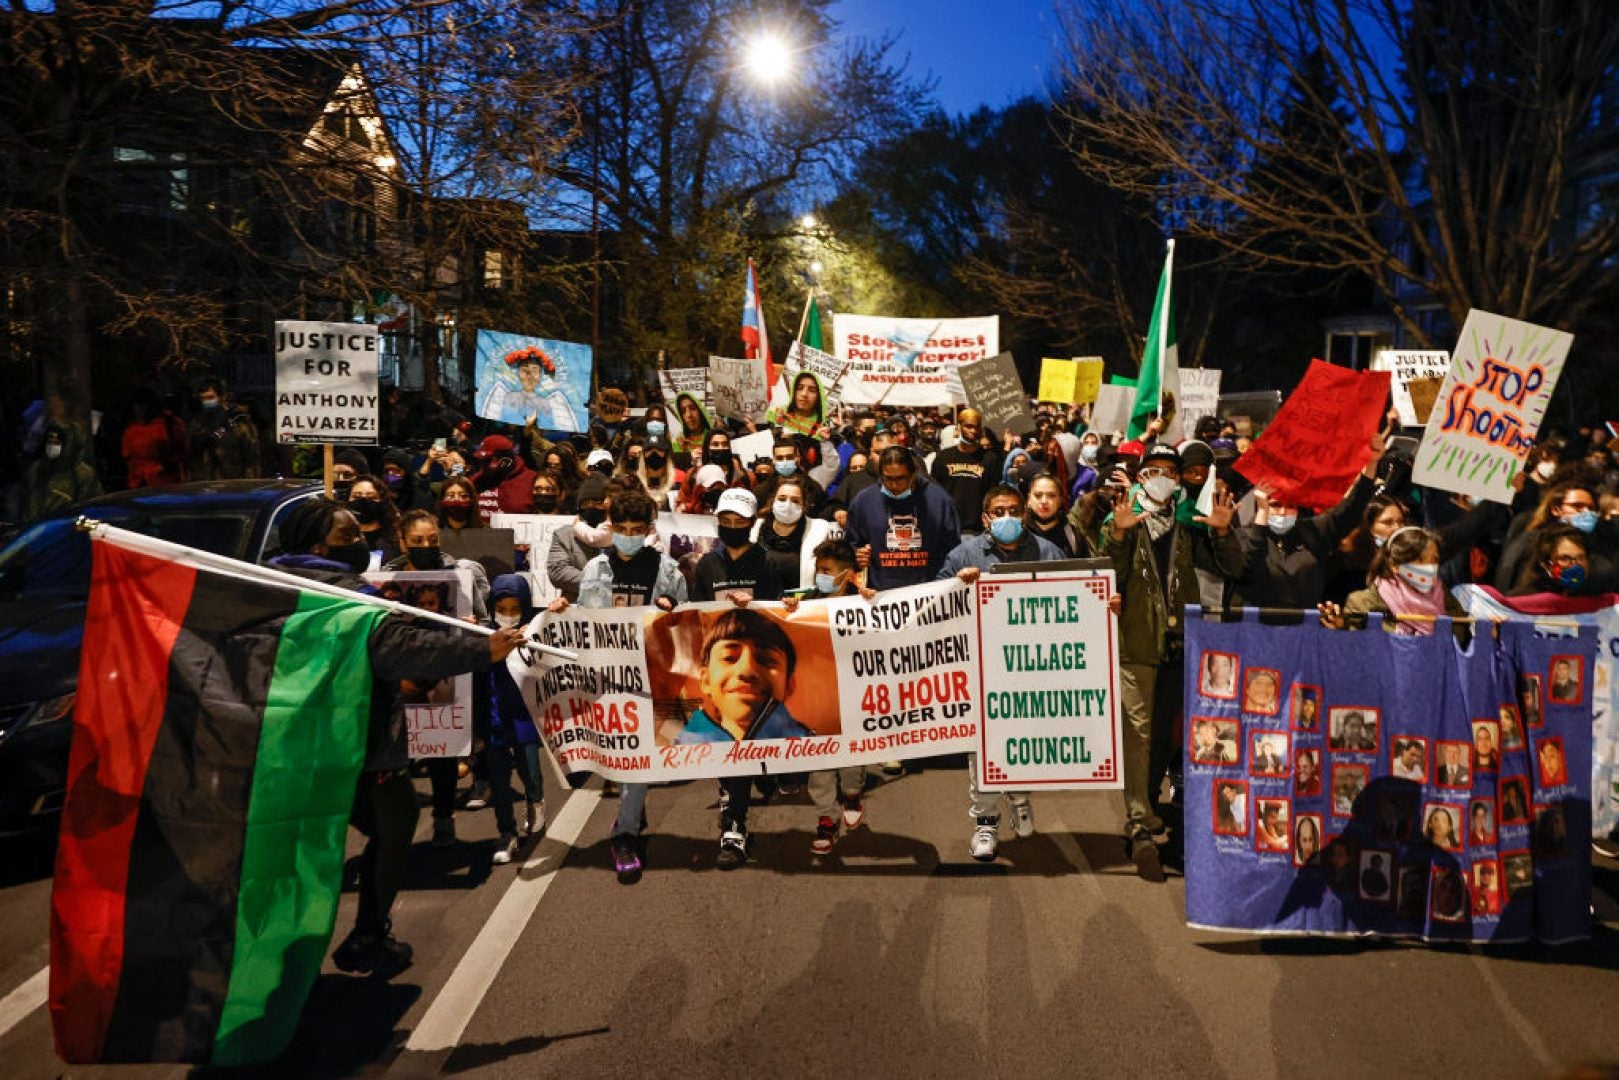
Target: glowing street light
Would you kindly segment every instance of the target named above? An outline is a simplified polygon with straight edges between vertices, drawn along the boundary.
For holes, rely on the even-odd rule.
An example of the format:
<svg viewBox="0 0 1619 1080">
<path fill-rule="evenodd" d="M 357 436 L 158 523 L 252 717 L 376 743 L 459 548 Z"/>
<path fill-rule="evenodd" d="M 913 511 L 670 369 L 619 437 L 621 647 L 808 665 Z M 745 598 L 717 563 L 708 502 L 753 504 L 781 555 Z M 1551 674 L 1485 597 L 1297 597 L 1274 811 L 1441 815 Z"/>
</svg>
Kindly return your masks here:
<svg viewBox="0 0 1619 1080">
<path fill-rule="evenodd" d="M 781 82 L 789 75 L 792 64 L 792 51 L 784 38 L 771 32 L 761 32 L 753 37 L 746 47 L 744 58 L 745 65 L 756 80 L 764 84 L 773 84 Z"/>
<path fill-rule="evenodd" d="M 816 216 L 812 213 L 805 213 L 800 220 L 801 227 L 806 230 L 814 230 L 819 224 Z"/>
</svg>

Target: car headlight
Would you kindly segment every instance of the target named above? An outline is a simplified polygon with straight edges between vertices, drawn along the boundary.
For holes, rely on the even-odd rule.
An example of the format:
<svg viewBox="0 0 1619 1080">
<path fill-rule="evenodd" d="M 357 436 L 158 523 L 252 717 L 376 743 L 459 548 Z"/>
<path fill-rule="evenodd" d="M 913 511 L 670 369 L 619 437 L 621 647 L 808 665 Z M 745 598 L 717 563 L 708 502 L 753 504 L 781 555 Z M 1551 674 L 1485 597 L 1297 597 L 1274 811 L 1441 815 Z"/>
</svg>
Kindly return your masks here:
<svg viewBox="0 0 1619 1080">
<path fill-rule="evenodd" d="M 71 712 L 76 698 L 76 691 L 40 701 L 18 730 L 63 719 Z"/>
</svg>

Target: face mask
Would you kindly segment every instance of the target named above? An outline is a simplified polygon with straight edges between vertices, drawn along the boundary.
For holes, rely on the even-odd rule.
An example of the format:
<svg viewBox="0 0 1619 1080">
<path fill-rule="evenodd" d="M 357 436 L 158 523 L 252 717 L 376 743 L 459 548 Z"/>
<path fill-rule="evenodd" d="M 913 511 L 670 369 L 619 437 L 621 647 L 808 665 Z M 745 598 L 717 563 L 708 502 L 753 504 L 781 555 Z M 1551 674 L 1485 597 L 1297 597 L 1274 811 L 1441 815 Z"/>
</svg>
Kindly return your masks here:
<svg viewBox="0 0 1619 1080">
<path fill-rule="evenodd" d="M 705 511 L 712 513 L 716 510 L 719 499 L 722 492 L 718 490 L 710 493 L 706 493 L 701 497 L 700 503 Z"/>
<path fill-rule="evenodd" d="M 1375 548 L 1381 548 L 1387 543 L 1387 537 L 1373 535 L 1372 540 Z"/>
<path fill-rule="evenodd" d="M 1023 531 L 1023 520 L 1018 517 L 1008 515 L 992 519 L 989 524 L 989 530 L 992 537 L 996 542 L 1009 545 L 1015 543 L 1021 538 Z"/>
<path fill-rule="evenodd" d="M 656 452 L 650 452 L 644 455 L 644 463 L 648 471 L 653 472 L 658 472 L 662 471 L 666 464 L 667 459 L 664 454 Z"/>
<path fill-rule="evenodd" d="M 1268 519 L 1268 528 L 1277 536 L 1285 535 L 1293 529 L 1297 520 L 1296 515 L 1290 515 L 1272 514 Z"/>
<path fill-rule="evenodd" d="M 1438 564 L 1427 564 L 1410 563 L 1397 566 L 1396 571 L 1399 577 L 1417 591 L 1425 594 L 1432 591 L 1437 581 L 1438 573 Z"/>
<path fill-rule="evenodd" d="M 906 500 L 910 498 L 912 493 L 912 489 L 908 487 L 905 491 L 898 493 L 889 490 L 887 486 L 880 484 L 881 489 L 885 498 L 892 501 L 898 502 Z"/>
<path fill-rule="evenodd" d="M 614 532 L 612 542 L 618 553 L 626 557 L 633 557 L 642 551 L 646 544 L 647 536 L 626 536 Z"/>
<path fill-rule="evenodd" d="M 384 480 L 387 486 L 391 489 L 396 489 L 402 485 L 405 478 L 403 474 L 384 474 Z"/>
<path fill-rule="evenodd" d="M 537 495 L 533 496 L 533 512 L 544 514 L 550 514 L 555 512 L 559 504 L 559 496 L 552 494 Z"/>
<path fill-rule="evenodd" d="M 718 535 L 722 544 L 728 548 L 743 548 L 750 544 L 751 526 L 729 526 L 719 525 L 718 530 Z"/>
<path fill-rule="evenodd" d="M 446 518 L 455 521 L 467 520 L 471 513 L 471 503 L 456 503 L 446 502 L 441 505 Z"/>
<path fill-rule="evenodd" d="M 1555 579 L 1561 586 L 1570 591 L 1580 588 L 1585 582 L 1587 578 L 1587 571 L 1584 566 L 1576 564 L 1559 568 L 1555 575 Z"/>
<path fill-rule="evenodd" d="M 1599 520 L 1597 512 L 1593 510 L 1582 510 L 1565 517 L 1566 522 L 1583 533 L 1590 534 L 1594 532 Z"/>
<path fill-rule="evenodd" d="M 774 468 L 776 473 L 781 476 L 793 476 L 798 470 L 798 466 L 796 460 L 790 459 L 774 461 Z"/>
<path fill-rule="evenodd" d="M 839 590 L 838 576 L 818 572 L 814 577 L 814 582 L 817 592 L 823 595 L 831 595 Z"/>
<path fill-rule="evenodd" d="M 406 549 L 405 553 L 412 568 L 418 570 L 443 569 L 443 561 L 441 548 L 434 546 L 427 547 L 411 547 Z"/>
<path fill-rule="evenodd" d="M 611 476 L 614 469 L 614 463 L 610 461 L 600 461 L 596 464 L 591 466 L 591 470 L 604 477 Z"/>
<path fill-rule="evenodd" d="M 333 488 L 334 496 L 340 501 L 347 501 L 349 493 L 352 487 L 354 481 L 350 480 L 337 480 L 333 482 Z"/>
<path fill-rule="evenodd" d="M 221 403 L 219 399 L 214 399 L 210 400 L 205 400 L 200 402 L 203 409 L 212 411 L 220 408 Z"/>
<path fill-rule="evenodd" d="M 1096 445 L 1083 445 L 1080 450 L 1080 460 L 1088 465 L 1092 465 L 1097 461 L 1098 451 Z"/>
<path fill-rule="evenodd" d="M 1534 474 L 1537 479 L 1541 481 L 1545 481 L 1550 479 L 1556 471 L 1557 465 L 1556 461 L 1543 461 L 1535 467 Z"/>
<path fill-rule="evenodd" d="M 358 541 L 351 544 L 328 547 L 327 559 L 342 564 L 355 573 L 361 573 L 369 568 L 371 556 L 370 548 L 363 542 Z"/>
<path fill-rule="evenodd" d="M 604 508 L 581 508 L 578 513 L 579 519 L 587 525 L 593 528 L 600 526 L 606 518 L 606 512 Z"/>
<path fill-rule="evenodd" d="M 772 513 L 775 519 L 783 525 L 794 525 L 802 518 L 804 510 L 802 506 L 787 499 L 776 499 L 772 505 Z"/>
<path fill-rule="evenodd" d="M 494 618 L 495 625 L 499 628 L 504 629 L 508 629 L 515 628 L 521 624 L 521 616 L 516 616 L 502 615 L 496 614 Z"/>
<path fill-rule="evenodd" d="M 350 510 L 362 524 L 374 524 L 381 521 L 383 513 L 380 501 L 368 498 L 350 499 L 349 504 Z"/>
<path fill-rule="evenodd" d="M 649 437 L 656 437 L 663 436 L 667 430 L 666 426 L 663 422 L 654 420 L 646 423 L 646 432 Z"/>
<path fill-rule="evenodd" d="M 1175 493 L 1178 488 L 1178 480 L 1165 476 L 1156 476 L 1143 482 L 1142 487 L 1148 498 L 1161 506 L 1167 502 Z"/>
<path fill-rule="evenodd" d="M 706 451 L 704 455 L 704 460 L 726 470 L 730 465 L 732 460 L 732 450 L 728 449 L 714 449 Z"/>
<path fill-rule="evenodd" d="M 463 463 L 458 462 L 451 465 L 449 471 L 449 475 L 454 476 L 459 476 L 465 474 L 465 467 Z"/>
<path fill-rule="evenodd" d="M 44 449 L 44 456 L 49 460 L 54 460 L 60 457 L 62 450 L 62 445 L 47 445 Z"/>
</svg>

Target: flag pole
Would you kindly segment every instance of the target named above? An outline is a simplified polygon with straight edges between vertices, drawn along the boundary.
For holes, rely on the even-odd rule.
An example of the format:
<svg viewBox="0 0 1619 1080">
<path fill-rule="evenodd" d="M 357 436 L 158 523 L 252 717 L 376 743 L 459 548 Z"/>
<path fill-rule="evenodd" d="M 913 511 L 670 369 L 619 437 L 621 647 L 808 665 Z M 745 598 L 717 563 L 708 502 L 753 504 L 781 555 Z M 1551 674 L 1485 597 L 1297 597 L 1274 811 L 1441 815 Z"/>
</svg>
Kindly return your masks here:
<svg viewBox="0 0 1619 1080">
<path fill-rule="evenodd" d="M 75 526 L 95 541 L 105 542 L 231 575 L 248 577 L 272 587 L 320 593 L 339 599 L 367 604 L 401 615 L 444 624 L 448 627 L 493 637 L 494 629 L 443 614 L 343 588 L 333 584 L 160 539 L 80 516 Z M 566 660 L 578 661 L 578 653 L 553 647 L 531 637 L 528 643 L 540 652 Z"/>
<path fill-rule="evenodd" d="M 812 285 L 807 294 L 806 299 L 801 317 L 799 328 L 794 340 L 798 342 L 802 343 L 807 326 L 808 319 L 811 306 L 814 300 L 814 291 Z"/>
<path fill-rule="evenodd" d="M 1164 270 L 1165 283 L 1163 303 L 1159 312 L 1160 326 L 1157 347 L 1158 378 L 1157 383 L 1158 389 L 1157 416 L 1164 416 L 1163 399 L 1166 386 L 1165 373 L 1167 350 L 1166 342 L 1171 309 L 1173 260 L 1175 244 L 1173 237 L 1167 240 L 1166 264 Z"/>
</svg>

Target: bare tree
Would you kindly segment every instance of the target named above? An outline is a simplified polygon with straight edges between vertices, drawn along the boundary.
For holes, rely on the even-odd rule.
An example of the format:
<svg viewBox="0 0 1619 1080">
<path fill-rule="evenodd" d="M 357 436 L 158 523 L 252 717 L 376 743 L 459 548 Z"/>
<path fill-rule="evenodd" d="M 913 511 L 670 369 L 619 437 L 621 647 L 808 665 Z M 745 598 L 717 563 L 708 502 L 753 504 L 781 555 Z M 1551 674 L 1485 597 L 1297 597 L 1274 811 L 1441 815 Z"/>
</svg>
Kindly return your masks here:
<svg viewBox="0 0 1619 1080">
<path fill-rule="evenodd" d="M 1611 217 L 1576 230 L 1562 215 L 1597 97 L 1619 58 L 1619 23 L 1609 5 L 1593 0 L 1260 0 L 1188 5 L 1176 0 L 1077 0 L 1068 8 L 1065 77 L 1072 104 L 1062 111 L 1078 163 L 1121 190 L 1157 200 L 1163 220 L 1178 233 L 1208 240 L 1252 266 L 1356 271 L 1371 279 L 1415 341 L 1430 338 L 1416 305 L 1436 301 L 1459 326 L 1470 306 L 1567 327 L 1612 296 L 1619 281 L 1619 221 Z"/>
</svg>

